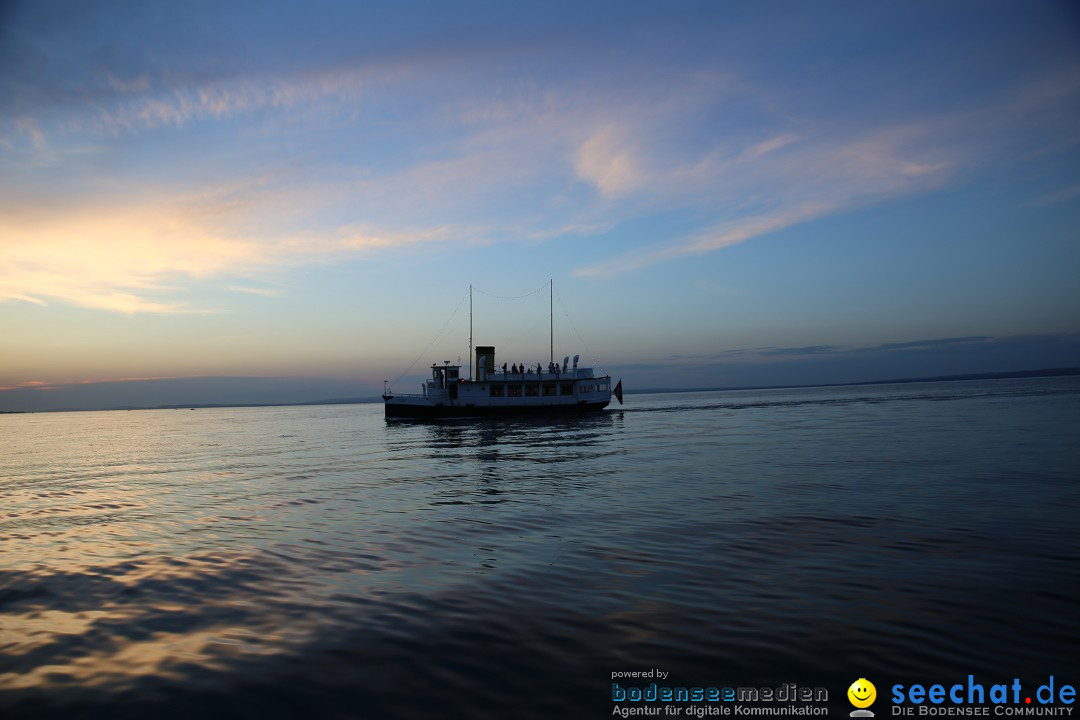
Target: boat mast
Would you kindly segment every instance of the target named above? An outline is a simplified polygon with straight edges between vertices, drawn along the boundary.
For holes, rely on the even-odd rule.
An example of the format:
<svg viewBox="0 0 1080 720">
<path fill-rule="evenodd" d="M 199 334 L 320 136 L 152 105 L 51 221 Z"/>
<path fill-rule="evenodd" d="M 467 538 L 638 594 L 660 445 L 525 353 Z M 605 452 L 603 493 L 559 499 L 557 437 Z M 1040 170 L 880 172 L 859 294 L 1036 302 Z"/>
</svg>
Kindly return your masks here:
<svg viewBox="0 0 1080 720">
<path fill-rule="evenodd" d="M 553 346 L 553 279 L 549 279 L 549 302 L 550 324 L 550 348 L 549 363 L 554 363 Z"/>
<path fill-rule="evenodd" d="M 473 287 L 470 283 L 469 295 L 470 303 L 470 315 L 469 338 L 469 354 L 470 364 L 469 381 L 473 381 L 473 353 L 472 349 L 473 333 Z"/>
</svg>

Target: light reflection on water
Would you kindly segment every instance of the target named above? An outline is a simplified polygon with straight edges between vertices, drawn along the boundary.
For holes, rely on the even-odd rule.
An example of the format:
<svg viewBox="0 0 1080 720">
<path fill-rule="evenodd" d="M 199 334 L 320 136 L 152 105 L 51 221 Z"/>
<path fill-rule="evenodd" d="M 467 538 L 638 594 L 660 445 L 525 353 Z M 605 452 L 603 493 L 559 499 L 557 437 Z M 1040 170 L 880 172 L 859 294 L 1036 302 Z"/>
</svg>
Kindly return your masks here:
<svg viewBox="0 0 1080 720">
<path fill-rule="evenodd" d="M 319 712 L 364 717 L 533 717 L 607 715 L 610 671 L 665 666 L 677 682 L 846 686 L 857 676 L 919 681 L 970 674 L 1076 676 L 1080 534 L 1076 527 L 1080 383 L 1075 378 L 848 388 L 631 396 L 626 408 L 591 417 L 548 421 L 386 423 L 378 405 L 0 416 L 4 505 L 0 513 L 0 708 L 9 716 L 90 713 L 251 715 Z"/>
</svg>

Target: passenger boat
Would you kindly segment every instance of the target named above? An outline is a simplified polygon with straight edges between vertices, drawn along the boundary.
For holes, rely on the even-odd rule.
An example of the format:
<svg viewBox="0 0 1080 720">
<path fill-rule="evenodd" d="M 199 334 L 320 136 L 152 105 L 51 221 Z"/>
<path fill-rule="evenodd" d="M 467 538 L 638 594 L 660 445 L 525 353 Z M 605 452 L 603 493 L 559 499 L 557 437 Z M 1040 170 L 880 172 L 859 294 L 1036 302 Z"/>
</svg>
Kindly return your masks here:
<svg viewBox="0 0 1080 720">
<path fill-rule="evenodd" d="M 572 366 L 567 355 L 561 364 L 554 362 L 552 328 L 552 355 L 546 368 L 542 365 L 526 367 L 496 365 L 495 346 L 476 346 L 475 351 L 475 379 L 470 365 L 468 379 L 462 376 L 462 366 L 445 361 L 441 365 L 432 363 L 430 376 L 424 384 L 420 394 L 395 394 L 387 388 L 383 395 L 386 418 L 410 419 L 592 413 L 604 410 L 609 404 L 613 395 L 622 404 L 621 379 L 613 388 L 610 375 L 597 376 L 592 368 L 578 367 L 579 355 L 574 356 Z M 470 346 L 472 334 L 472 290 L 470 286 Z"/>
</svg>

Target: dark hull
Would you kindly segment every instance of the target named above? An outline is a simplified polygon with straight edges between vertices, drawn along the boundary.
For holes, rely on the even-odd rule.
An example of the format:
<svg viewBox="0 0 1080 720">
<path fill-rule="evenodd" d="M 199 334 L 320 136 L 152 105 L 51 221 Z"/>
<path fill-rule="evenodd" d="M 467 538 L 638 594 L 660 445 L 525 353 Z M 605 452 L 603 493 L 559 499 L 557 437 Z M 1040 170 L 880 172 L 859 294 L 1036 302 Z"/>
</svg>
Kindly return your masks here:
<svg viewBox="0 0 1080 720">
<path fill-rule="evenodd" d="M 600 402 L 582 402 L 574 404 L 488 407 L 451 405 L 434 405 L 396 404 L 391 401 L 385 403 L 385 418 L 428 419 L 478 417 L 484 418 L 495 417 L 543 416 L 574 415 L 602 411 L 609 404 L 608 400 Z"/>
</svg>

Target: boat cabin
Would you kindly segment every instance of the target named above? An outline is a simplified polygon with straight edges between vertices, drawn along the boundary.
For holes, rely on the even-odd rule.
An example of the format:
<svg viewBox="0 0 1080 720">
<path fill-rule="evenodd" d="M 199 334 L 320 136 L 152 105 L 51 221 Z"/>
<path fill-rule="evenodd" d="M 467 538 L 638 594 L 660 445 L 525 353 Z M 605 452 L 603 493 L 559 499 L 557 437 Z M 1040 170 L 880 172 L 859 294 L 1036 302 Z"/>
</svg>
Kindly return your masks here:
<svg viewBox="0 0 1080 720">
<path fill-rule="evenodd" d="M 444 361 L 444 365 L 441 367 L 433 363 L 431 367 L 432 371 L 432 377 L 429 381 L 425 390 L 425 395 L 428 395 L 428 391 L 437 390 L 448 390 L 449 400 L 456 400 L 458 395 L 458 383 L 462 381 L 460 377 L 460 365 L 451 365 L 449 361 Z"/>
</svg>

